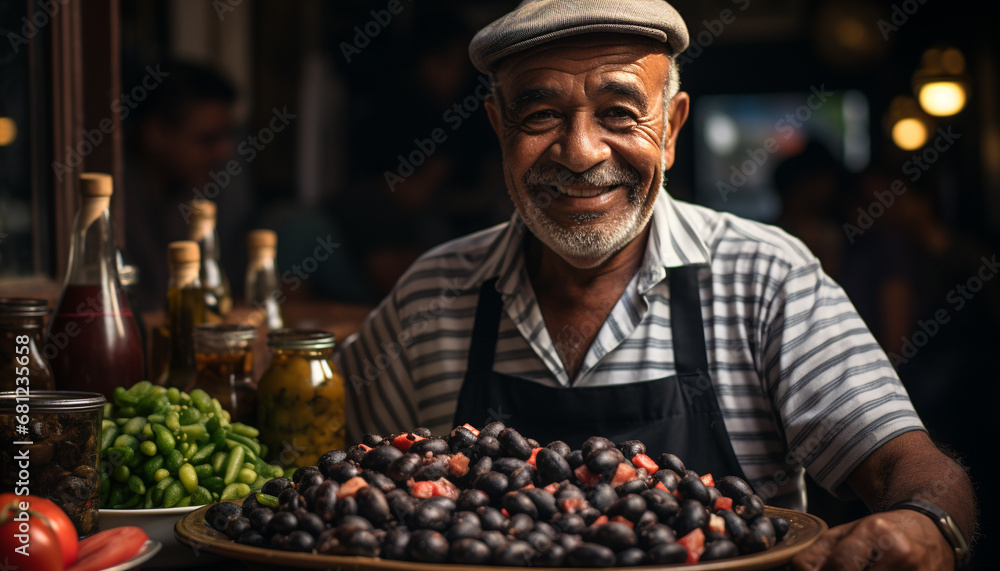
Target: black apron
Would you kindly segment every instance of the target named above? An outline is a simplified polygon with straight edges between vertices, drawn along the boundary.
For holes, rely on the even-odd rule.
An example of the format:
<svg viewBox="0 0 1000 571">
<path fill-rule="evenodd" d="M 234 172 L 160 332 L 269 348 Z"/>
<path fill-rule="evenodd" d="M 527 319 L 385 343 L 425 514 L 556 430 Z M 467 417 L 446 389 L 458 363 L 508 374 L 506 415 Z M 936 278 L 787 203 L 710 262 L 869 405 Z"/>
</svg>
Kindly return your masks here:
<svg viewBox="0 0 1000 571">
<path fill-rule="evenodd" d="M 638 439 L 646 445 L 648 455 L 655 459 L 662 451 L 678 455 L 688 468 L 702 474 L 744 476 L 735 455 L 708 372 L 707 354 L 698 288 L 697 266 L 670 269 L 669 273 L 671 325 L 677 375 L 656 380 L 619 385 L 575 388 L 551 387 L 494 372 L 493 365 L 503 302 L 495 287 L 496 279 L 486 281 L 481 287 L 472 335 L 466 375 L 460 391 L 455 418 L 455 426 L 468 422 L 479 429 L 496 419 L 544 445 L 553 440 L 563 440 L 575 450 L 590 436 L 604 436 L 615 442 Z"/>
</svg>

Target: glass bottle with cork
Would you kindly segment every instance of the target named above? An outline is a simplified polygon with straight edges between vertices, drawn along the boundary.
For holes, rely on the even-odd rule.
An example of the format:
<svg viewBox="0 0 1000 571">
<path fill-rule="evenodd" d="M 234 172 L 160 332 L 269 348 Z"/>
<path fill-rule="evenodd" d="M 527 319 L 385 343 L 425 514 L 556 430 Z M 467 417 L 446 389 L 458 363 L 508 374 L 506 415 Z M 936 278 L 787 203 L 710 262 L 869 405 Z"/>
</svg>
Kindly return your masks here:
<svg viewBox="0 0 1000 571">
<path fill-rule="evenodd" d="M 47 333 L 46 351 L 58 389 L 99 392 L 110 398 L 115 387 L 131 385 L 144 377 L 142 342 L 138 328 L 120 282 L 117 267 L 113 223 L 110 212 L 110 203 L 113 192 L 112 176 L 102 173 L 82 173 L 79 182 L 81 204 L 74 220 L 67 274 L 63 291 Z"/>
<path fill-rule="evenodd" d="M 245 325 L 219 324 L 201 324 L 194 329 L 195 356 L 197 367 L 195 386 L 205 391 L 212 397 L 218 399 L 221 404 L 230 414 L 232 422 L 241 422 L 252 425 L 256 425 L 256 387 L 253 374 L 254 366 L 254 356 L 251 344 L 257 337 L 256 328 Z"/>
<path fill-rule="evenodd" d="M 19 386 L 31 391 L 40 390 L 51 390 L 55 388 L 53 372 L 43 353 L 42 336 L 44 332 L 44 320 L 48 313 L 48 304 L 44 299 L 22 298 L 0 298 L 0 368 L 0 392 L 15 391 Z"/>
<path fill-rule="evenodd" d="M 200 256 L 198 244 L 192 241 L 179 241 L 168 244 L 168 260 L 170 272 L 167 299 L 167 322 L 166 326 L 167 350 L 166 366 L 157 380 L 157 384 L 173 387 L 189 392 L 193 387 L 197 371 L 194 349 L 193 333 L 195 326 L 205 323 L 205 301 L 199 278 Z"/>
<path fill-rule="evenodd" d="M 260 229 L 249 232 L 247 241 L 249 260 L 245 285 L 246 305 L 253 311 L 259 314 L 259 319 L 271 330 L 281 329 L 283 325 L 279 304 L 279 298 L 282 294 L 275 265 L 277 238 L 275 231 L 264 229 Z"/>
<path fill-rule="evenodd" d="M 232 309 L 233 300 L 229 281 L 220 264 L 220 250 L 218 234 L 216 229 L 217 215 L 217 208 L 214 202 L 202 199 L 193 199 L 190 205 L 189 239 L 199 244 L 201 258 L 199 276 L 205 297 L 206 320 L 211 323 L 221 323 Z"/>
</svg>

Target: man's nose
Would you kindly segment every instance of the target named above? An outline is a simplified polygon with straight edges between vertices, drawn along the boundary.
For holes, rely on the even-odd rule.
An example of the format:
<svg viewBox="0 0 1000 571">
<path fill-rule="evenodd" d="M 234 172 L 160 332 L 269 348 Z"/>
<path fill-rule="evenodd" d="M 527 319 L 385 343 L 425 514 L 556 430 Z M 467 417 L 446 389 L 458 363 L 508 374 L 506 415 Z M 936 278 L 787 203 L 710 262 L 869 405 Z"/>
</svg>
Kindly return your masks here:
<svg viewBox="0 0 1000 571">
<path fill-rule="evenodd" d="M 575 172 L 583 172 L 600 163 L 611 158 L 611 147 L 604 141 L 601 127 L 590 117 L 580 113 L 571 117 L 564 134 L 551 149 L 551 156 L 552 160 Z"/>
</svg>

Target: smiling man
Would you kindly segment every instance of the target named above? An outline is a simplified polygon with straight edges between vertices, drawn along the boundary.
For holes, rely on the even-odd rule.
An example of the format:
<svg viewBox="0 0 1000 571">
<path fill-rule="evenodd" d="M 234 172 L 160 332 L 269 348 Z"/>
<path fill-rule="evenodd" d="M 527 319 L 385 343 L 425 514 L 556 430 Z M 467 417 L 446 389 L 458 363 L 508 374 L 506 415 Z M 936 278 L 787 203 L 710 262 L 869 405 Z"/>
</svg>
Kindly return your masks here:
<svg viewBox="0 0 1000 571">
<path fill-rule="evenodd" d="M 860 495 L 877 514 L 832 530 L 795 560 L 798 568 L 949 569 L 966 558 L 965 541 L 975 526 L 975 501 L 966 473 L 932 444 L 889 362 L 842 291 L 802 243 L 775 228 L 675 200 L 665 191 L 665 173 L 674 163 L 677 136 L 688 115 L 689 97 L 680 91 L 675 57 L 687 47 L 688 33 L 678 12 L 661 0 L 617 1 L 528 0 L 478 33 L 469 49 L 474 64 L 493 78 L 494 92 L 485 106 L 503 152 L 503 176 L 517 211 L 510 222 L 438 247 L 422 256 L 337 356 L 349 383 L 349 427 L 355 440 L 364 431 L 391 433 L 425 425 L 439 435 L 466 421 L 478 427 L 497 419 L 542 443 L 560 439 L 577 448 L 587 436 L 643 440 L 651 454 L 672 451 L 696 472 L 743 476 L 769 504 L 805 510 L 804 474 L 837 495 Z"/>
</svg>

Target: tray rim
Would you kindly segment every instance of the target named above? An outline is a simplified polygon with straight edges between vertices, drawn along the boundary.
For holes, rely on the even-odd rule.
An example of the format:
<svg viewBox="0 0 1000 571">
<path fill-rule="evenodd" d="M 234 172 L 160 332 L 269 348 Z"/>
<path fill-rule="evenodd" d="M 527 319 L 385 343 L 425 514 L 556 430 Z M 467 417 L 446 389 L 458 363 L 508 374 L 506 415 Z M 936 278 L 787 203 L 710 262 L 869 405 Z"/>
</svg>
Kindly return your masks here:
<svg viewBox="0 0 1000 571">
<path fill-rule="evenodd" d="M 308 554 L 238 544 L 205 524 L 204 513 L 215 503 L 204 506 L 181 517 L 174 526 L 174 535 L 180 543 L 190 548 L 257 565 L 270 565 L 301 569 L 322 569 L 388 571 L 522 571 L 524 568 L 487 565 L 479 566 L 448 563 L 436 564 L 382 559 L 378 557 Z M 602 568 L 562 567 L 579 571 L 624 571 L 670 569 L 681 568 L 692 571 L 754 570 L 772 568 L 789 562 L 794 556 L 817 540 L 829 528 L 822 519 L 814 515 L 789 509 L 765 506 L 765 516 L 786 518 L 790 524 L 789 535 L 769 550 L 724 560 L 694 564 L 658 565 L 646 565 L 638 567 L 612 567 Z M 205 534 L 199 530 L 199 526 L 208 530 L 212 535 Z M 241 500 L 232 503 L 242 504 Z"/>
</svg>

